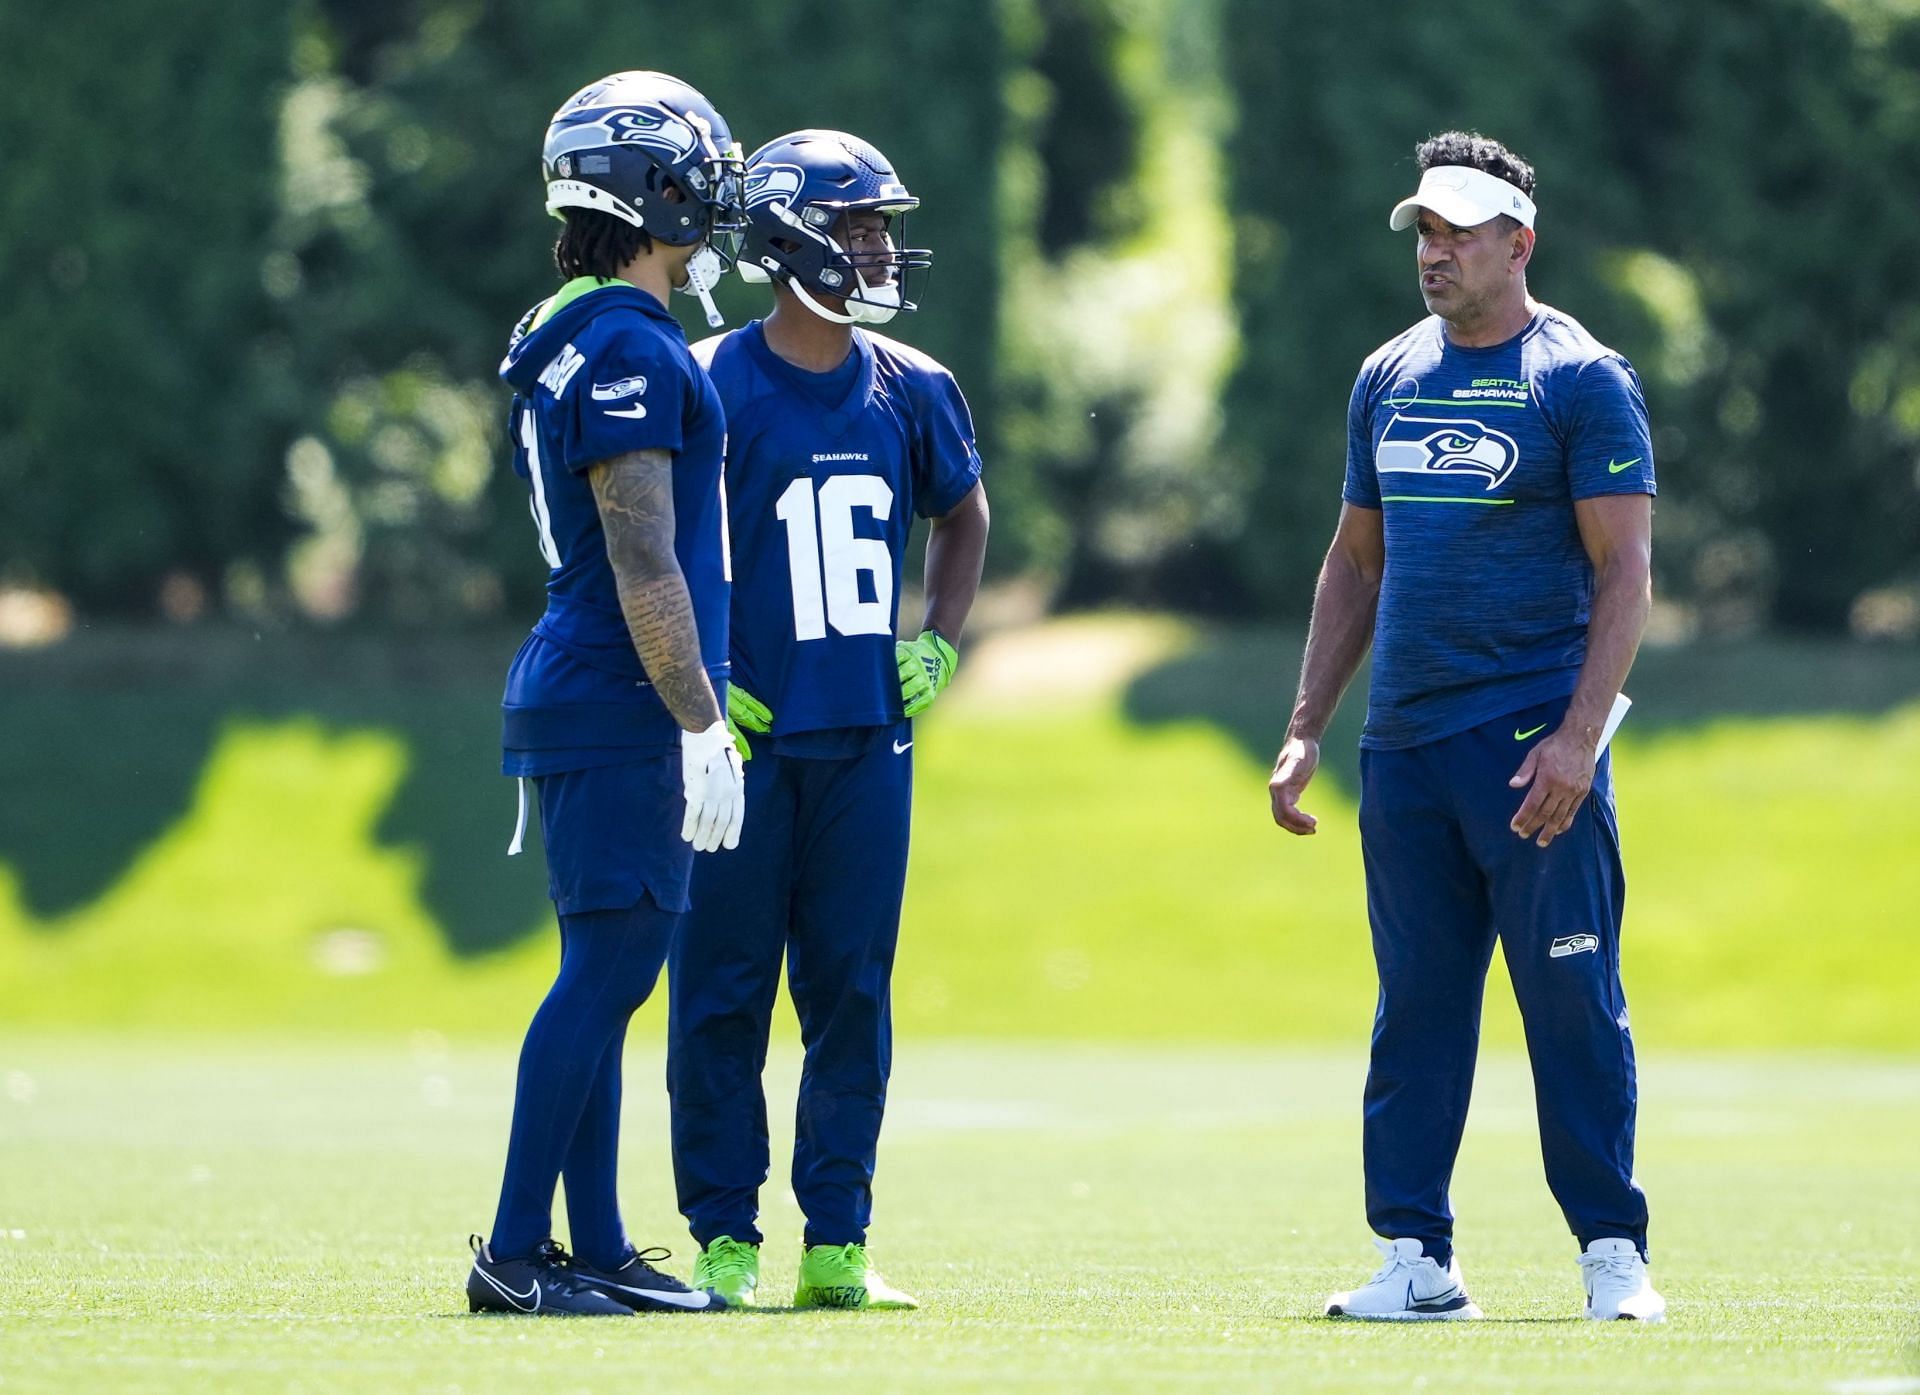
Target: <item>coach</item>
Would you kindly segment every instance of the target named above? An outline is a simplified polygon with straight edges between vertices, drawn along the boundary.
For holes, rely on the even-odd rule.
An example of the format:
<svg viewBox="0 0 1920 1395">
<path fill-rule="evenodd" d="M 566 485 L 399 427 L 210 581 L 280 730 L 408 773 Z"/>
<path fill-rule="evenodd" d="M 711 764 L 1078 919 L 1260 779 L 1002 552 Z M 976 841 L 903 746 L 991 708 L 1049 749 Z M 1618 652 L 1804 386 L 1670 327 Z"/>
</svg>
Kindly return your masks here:
<svg viewBox="0 0 1920 1395">
<path fill-rule="evenodd" d="M 1653 461 L 1643 392 L 1631 366 L 1565 314 L 1530 297 L 1525 273 L 1535 248 L 1534 170 L 1498 142 L 1452 131 L 1418 146 L 1419 191 L 1392 210 L 1391 228 L 1416 227 L 1419 288 L 1430 315 L 1368 357 L 1352 392 L 1343 509 L 1315 596 L 1298 697 L 1269 785 L 1274 821 L 1293 834 L 1312 834 L 1316 820 L 1300 808 L 1329 718 L 1371 644 L 1375 656 L 1361 754 L 1360 828 L 1379 992 L 1364 1110 L 1366 1205 L 1386 1263 L 1368 1284 L 1328 1299 L 1329 1316 L 1404 1320 L 1478 1317 L 1454 1258 L 1449 1186 L 1470 1098 L 1486 969 L 1500 940 L 1526 1029 L 1548 1182 L 1579 1244 L 1588 1317 L 1661 1320 L 1665 1304 L 1646 1279 L 1646 1199 L 1633 1179 L 1636 1068 L 1619 968 L 1624 873 L 1603 726 L 1631 666 L 1649 610 Z"/>
</svg>

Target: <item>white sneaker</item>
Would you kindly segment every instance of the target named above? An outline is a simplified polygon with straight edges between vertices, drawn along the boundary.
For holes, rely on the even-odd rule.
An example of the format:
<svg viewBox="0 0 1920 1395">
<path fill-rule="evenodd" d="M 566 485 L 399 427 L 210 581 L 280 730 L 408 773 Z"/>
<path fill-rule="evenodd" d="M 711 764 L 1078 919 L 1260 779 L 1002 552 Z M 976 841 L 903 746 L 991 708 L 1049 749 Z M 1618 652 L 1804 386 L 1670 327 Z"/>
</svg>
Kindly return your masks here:
<svg viewBox="0 0 1920 1395">
<path fill-rule="evenodd" d="M 1647 1266 L 1632 1241 L 1624 1238 L 1595 1239 L 1579 1259 L 1586 1295 L 1585 1318 L 1597 1320 L 1634 1320 L 1657 1323 L 1666 1320 L 1666 1302 L 1650 1284 Z"/>
<path fill-rule="evenodd" d="M 1419 1239 L 1375 1240 L 1386 1261 L 1364 1288 L 1330 1295 L 1325 1308 L 1325 1316 L 1387 1321 L 1457 1320 L 1481 1318 L 1482 1312 L 1466 1294 L 1456 1256 L 1445 1270 L 1424 1254 Z"/>
</svg>

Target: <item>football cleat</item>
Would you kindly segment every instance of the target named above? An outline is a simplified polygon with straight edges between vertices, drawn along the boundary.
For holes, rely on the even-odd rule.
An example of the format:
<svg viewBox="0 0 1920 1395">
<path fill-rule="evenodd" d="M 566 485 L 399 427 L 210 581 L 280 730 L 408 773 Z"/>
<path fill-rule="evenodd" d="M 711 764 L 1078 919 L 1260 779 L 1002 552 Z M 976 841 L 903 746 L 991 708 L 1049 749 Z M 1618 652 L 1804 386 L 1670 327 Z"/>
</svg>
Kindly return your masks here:
<svg viewBox="0 0 1920 1395">
<path fill-rule="evenodd" d="M 720 1235 L 702 1250 L 695 1263 L 693 1282 L 696 1287 L 717 1294 L 730 1308 L 755 1306 L 759 1272 L 759 1246 Z"/>
<path fill-rule="evenodd" d="M 865 1310 L 917 1310 L 919 1300 L 890 1286 L 871 1263 L 864 1245 L 813 1245 L 804 1250 L 794 1302 L 795 1309 L 822 1308 Z"/>
<path fill-rule="evenodd" d="M 569 1274 L 577 1283 L 635 1312 L 706 1312 L 725 1308 L 723 1299 L 700 1288 L 693 1288 L 654 1267 L 655 1263 L 670 1258 L 670 1252 L 662 1248 L 632 1252 L 617 1268 L 601 1270 L 570 1254 L 550 1239 L 543 1247 L 542 1254 L 551 1264 Z"/>
<path fill-rule="evenodd" d="M 545 1250 L 532 1258 L 496 1259 L 480 1236 L 469 1237 L 475 1258 L 466 1283 L 471 1312 L 539 1315 L 631 1316 L 632 1309 L 585 1285 L 564 1267 L 553 1263 Z"/>
<path fill-rule="evenodd" d="M 1647 1265 L 1633 1241 L 1622 1238 L 1595 1239 L 1579 1258 L 1586 1296 L 1585 1318 L 1597 1320 L 1633 1320 L 1658 1323 L 1666 1320 L 1666 1301 L 1650 1284 Z"/>
<path fill-rule="evenodd" d="M 1325 1316 L 1376 1321 L 1417 1321 L 1478 1319 L 1483 1315 L 1466 1293 L 1456 1257 L 1444 1269 L 1424 1252 L 1419 1239 L 1403 1238 L 1374 1241 L 1386 1261 L 1365 1286 L 1352 1291 L 1329 1295 L 1325 1308 Z"/>
</svg>

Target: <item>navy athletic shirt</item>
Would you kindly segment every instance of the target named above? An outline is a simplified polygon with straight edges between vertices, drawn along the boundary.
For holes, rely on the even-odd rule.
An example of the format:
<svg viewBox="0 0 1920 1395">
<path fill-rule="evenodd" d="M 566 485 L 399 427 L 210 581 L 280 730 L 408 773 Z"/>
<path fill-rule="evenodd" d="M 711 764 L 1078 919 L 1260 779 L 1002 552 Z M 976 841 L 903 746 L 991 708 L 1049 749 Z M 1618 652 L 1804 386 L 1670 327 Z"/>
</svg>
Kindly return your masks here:
<svg viewBox="0 0 1920 1395">
<path fill-rule="evenodd" d="M 509 418 L 515 471 L 528 481 L 540 550 L 549 568 L 547 609 L 513 661 L 503 701 L 506 774 L 544 774 L 666 753 L 678 748 L 679 728 L 648 680 L 623 617 L 588 471 L 596 462 L 647 448 L 672 452 L 675 550 L 691 596 L 704 664 L 722 694 L 727 670 L 729 575 L 726 502 L 721 481 L 726 422 L 713 384 L 691 354 L 678 321 L 650 295 L 623 282 L 595 283 L 584 278 L 569 283 L 531 317 L 531 327 L 517 336 L 500 371 L 516 391 Z"/>
<path fill-rule="evenodd" d="M 914 516 L 939 517 L 951 511 L 974 487 L 982 471 L 968 408 L 951 374 L 933 359 L 895 340 L 855 329 L 849 358 L 830 374 L 807 373 L 780 359 L 766 344 L 760 321 L 694 345 L 725 405 L 729 428 L 726 469 L 736 561 L 731 632 L 732 678 L 773 712 L 773 751 L 793 755 L 851 755 L 857 747 L 817 733 L 888 727 L 903 719 L 894 644 L 903 556 Z"/>
<path fill-rule="evenodd" d="M 1437 315 L 1415 325 L 1367 358 L 1352 392 L 1344 499 L 1354 506 L 1383 510 L 1386 560 L 1375 630 L 1369 706 L 1362 746 L 1389 749 L 1423 744 L 1572 692 L 1584 657 L 1594 577 L 1575 522 L 1574 501 L 1603 495 L 1656 493 L 1645 398 L 1632 366 L 1567 315 L 1543 305 L 1516 337 L 1496 346 L 1469 349 L 1448 343 Z"/>
</svg>

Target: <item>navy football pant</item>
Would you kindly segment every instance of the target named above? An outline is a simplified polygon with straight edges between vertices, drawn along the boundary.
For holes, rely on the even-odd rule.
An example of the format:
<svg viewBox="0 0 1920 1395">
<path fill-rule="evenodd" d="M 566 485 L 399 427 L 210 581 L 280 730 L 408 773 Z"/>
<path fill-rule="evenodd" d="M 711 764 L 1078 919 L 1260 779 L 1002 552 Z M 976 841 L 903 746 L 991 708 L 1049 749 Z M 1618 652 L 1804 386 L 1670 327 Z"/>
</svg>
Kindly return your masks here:
<svg viewBox="0 0 1920 1395">
<path fill-rule="evenodd" d="M 578 1255 L 599 1267 L 616 1268 L 631 1248 L 621 1220 L 616 1192 L 622 1055 L 629 1018 L 649 997 L 662 968 L 683 901 L 693 852 L 678 834 L 684 809 L 678 756 L 663 756 L 542 776 L 536 780 L 552 892 L 560 915 L 562 954 L 557 979 L 534 1015 L 520 1057 L 505 1174 L 490 1244 L 496 1257 L 528 1256 L 550 1233 L 555 1184 L 564 1177 L 571 1244 Z"/>
<path fill-rule="evenodd" d="M 651 992 L 664 962 L 676 917 L 644 899 L 625 911 L 595 911 L 562 917 L 562 959 L 558 978 L 534 1015 L 521 1052 L 503 1188 L 490 1242 L 497 1257 L 526 1256 L 551 1233 L 551 1210 L 556 1183 L 564 1173 L 570 1236 L 575 1251 L 591 1263 L 614 1267 L 630 1248 L 621 1222 L 616 1193 L 622 1050 L 629 1019 Z"/>
<path fill-rule="evenodd" d="M 1370 920 L 1380 985 L 1364 1111 L 1364 1157 L 1368 1222 L 1383 1238 L 1417 1237 L 1442 1263 L 1450 1252 L 1454 1222 L 1447 1192 L 1469 1106 L 1486 972 L 1498 937 L 1524 1021 L 1548 1183 L 1582 1249 L 1595 1238 L 1629 1238 L 1645 1253 L 1648 1208 L 1632 1176 L 1637 1094 L 1634 1054 L 1618 964 L 1625 887 L 1608 756 L 1602 756 L 1592 789 L 1570 828 L 1543 851 L 1508 827 L 1526 792 L 1507 786 L 1531 746 L 1557 727 L 1568 705 L 1564 698 L 1419 747 L 1362 751 L 1360 820 Z"/>
<path fill-rule="evenodd" d="M 890 983 L 906 874 L 911 800 L 911 755 L 884 738 L 864 754 L 846 759 L 808 759 L 778 756 L 761 744 L 746 766 L 746 816 L 739 848 L 699 858 L 695 866 L 691 911 L 683 918 L 670 954 L 668 1071 L 674 1163 L 680 1208 L 702 1247 L 719 1235 L 759 1244 L 758 1191 L 771 1169 L 766 1103 L 761 1081 L 783 955 L 805 1050 L 797 1113 L 791 1186 L 806 1220 L 805 1244 L 864 1243 L 871 1213 L 871 1187 L 891 1062 Z M 911 742 L 911 727 L 901 723 L 897 734 Z"/>
</svg>

